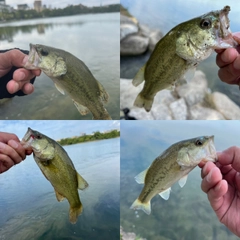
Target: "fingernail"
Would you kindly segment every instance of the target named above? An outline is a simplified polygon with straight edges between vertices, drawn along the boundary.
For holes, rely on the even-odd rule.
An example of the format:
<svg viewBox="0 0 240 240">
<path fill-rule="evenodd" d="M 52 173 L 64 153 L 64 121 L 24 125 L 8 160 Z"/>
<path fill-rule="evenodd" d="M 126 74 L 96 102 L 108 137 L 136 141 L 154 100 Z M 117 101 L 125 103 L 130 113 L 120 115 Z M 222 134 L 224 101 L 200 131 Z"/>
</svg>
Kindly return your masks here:
<svg viewBox="0 0 240 240">
<path fill-rule="evenodd" d="M 219 191 L 221 187 L 222 183 L 223 182 L 219 182 L 215 188 L 216 191 Z"/>
<path fill-rule="evenodd" d="M 13 93 L 17 92 L 19 89 L 19 84 L 18 83 L 14 81 L 13 88 Z"/>
<path fill-rule="evenodd" d="M 206 177 L 207 182 L 211 182 L 211 178 L 212 172 L 211 170 Z"/>
<path fill-rule="evenodd" d="M 19 72 L 18 75 L 20 82 L 22 79 L 23 81 L 25 77 L 25 73 L 23 72 Z"/>
<path fill-rule="evenodd" d="M 4 143 L 0 142 L 0 150 L 3 150 L 4 149 L 6 145 Z"/>
<path fill-rule="evenodd" d="M 17 142 L 13 140 L 9 140 L 8 145 L 9 145 L 14 148 L 17 149 L 18 147 L 18 143 Z"/>
</svg>

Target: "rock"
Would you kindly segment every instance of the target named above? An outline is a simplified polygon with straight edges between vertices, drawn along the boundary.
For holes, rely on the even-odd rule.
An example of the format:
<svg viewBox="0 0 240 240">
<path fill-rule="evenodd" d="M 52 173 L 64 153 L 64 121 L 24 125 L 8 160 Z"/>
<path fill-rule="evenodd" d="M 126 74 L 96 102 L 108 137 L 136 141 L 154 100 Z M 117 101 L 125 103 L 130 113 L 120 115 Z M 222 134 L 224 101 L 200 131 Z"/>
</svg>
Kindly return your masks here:
<svg viewBox="0 0 240 240">
<path fill-rule="evenodd" d="M 120 235 L 121 235 L 120 239 L 123 240 L 137 240 L 135 239 L 142 240 L 147 240 L 140 237 L 137 237 L 135 233 L 131 232 L 124 232 L 124 231 L 122 227 L 121 225 L 120 228 Z"/>
<path fill-rule="evenodd" d="M 133 104 L 135 100 L 136 97 L 141 90 L 142 88 L 142 84 L 136 87 L 135 88 L 132 84 L 132 81 L 127 79 L 120 79 L 120 109 L 128 108 L 131 109 L 133 108 Z"/>
<path fill-rule="evenodd" d="M 137 33 L 139 30 L 139 28 L 137 22 L 134 18 L 127 17 L 123 15 L 120 15 L 120 40 L 121 40 L 127 36 L 131 34 Z"/>
<path fill-rule="evenodd" d="M 138 120 L 154 120 L 154 118 L 152 114 L 152 112 L 146 112 L 145 109 L 141 108 L 133 107 L 132 108 L 128 114 L 129 116 L 134 118 Z"/>
<path fill-rule="evenodd" d="M 172 94 L 171 91 L 167 90 L 160 91 L 155 97 L 155 100 L 153 104 L 152 109 L 149 114 L 144 110 L 146 109 L 134 107 L 133 104 L 137 96 L 142 89 L 144 84 L 140 84 L 140 85 L 136 87 L 132 85 L 132 80 L 122 79 L 120 79 L 120 107 L 121 109 L 128 108 L 130 109 L 129 116 L 134 117 L 137 119 L 154 119 L 171 120 L 172 118 L 170 109 L 168 107 L 169 104 L 177 100 Z"/>
<path fill-rule="evenodd" d="M 159 120 L 172 120 L 172 115 L 170 114 L 172 114 L 169 108 L 166 104 L 162 103 L 157 103 L 159 104 L 154 104 L 151 111 L 149 112 L 152 113 L 154 119 Z"/>
<path fill-rule="evenodd" d="M 181 85 L 175 88 L 178 94 L 181 98 L 184 98 L 188 106 L 190 107 L 198 103 L 203 101 L 208 90 L 207 85 L 207 80 L 204 74 L 200 71 L 196 71 L 194 77 L 189 83 Z"/>
<path fill-rule="evenodd" d="M 188 111 L 186 103 L 184 99 L 182 98 L 180 98 L 180 99 L 176 101 L 171 103 L 170 106 L 169 106 L 172 112 L 173 119 L 181 120 L 185 120 L 187 119 Z"/>
<path fill-rule="evenodd" d="M 120 52 L 121 55 L 138 55 L 142 54 L 147 50 L 149 42 L 149 38 L 141 36 L 135 35 L 129 35 L 121 41 Z"/>
<path fill-rule="evenodd" d="M 225 119 L 223 115 L 215 110 L 213 109 L 202 106 L 202 104 L 200 103 L 195 105 L 191 107 L 190 106 L 189 113 L 190 119 L 195 120 L 223 120 Z"/>
<path fill-rule="evenodd" d="M 239 120 L 240 118 L 240 108 L 228 97 L 222 93 L 218 92 L 215 92 L 210 95 L 210 104 L 212 104 L 213 108 L 220 112 L 225 118 L 225 119 L 234 120 Z"/>
</svg>

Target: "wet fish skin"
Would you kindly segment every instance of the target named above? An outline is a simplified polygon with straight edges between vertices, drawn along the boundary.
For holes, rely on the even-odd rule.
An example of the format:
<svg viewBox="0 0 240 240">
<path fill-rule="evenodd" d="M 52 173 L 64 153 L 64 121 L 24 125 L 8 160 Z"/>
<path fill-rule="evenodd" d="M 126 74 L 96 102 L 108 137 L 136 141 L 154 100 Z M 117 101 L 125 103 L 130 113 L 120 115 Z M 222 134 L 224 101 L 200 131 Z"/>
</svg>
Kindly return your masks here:
<svg viewBox="0 0 240 240">
<path fill-rule="evenodd" d="M 237 43 L 233 38 L 229 26 L 228 14 L 230 10 L 230 6 L 225 6 L 221 11 L 213 11 L 178 25 L 168 32 L 157 44 L 147 63 L 139 70 L 133 80 L 133 85 L 137 86 L 145 81 L 143 88 L 135 100 L 134 105 L 138 107 L 144 107 L 147 112 L 151 110 L 155 95 L 161 90 L 169 88 L 174 88 L 176 82 L 185 75 L 186 80 L 190 80 L 194 76 L 194 72 L 197 65 L 211 54 L 214 49 L 219 49 L 233 47 L 237 47 Z"/>
<path fill-rule="evenodd" d="M 23 66 L 27 69 L 41 69 L 46 75 L 52 79 L 55 84 L 56 88 L 63 94 L 67 93 L 72 99 L 79 112 L 83 115 L 85 115 L 90 111 L 93 115 L 93 119 L 111 119 L 110 115 L 104 107 L 103 104 L 108 102 L 109 96 L 108 94 L 100 82 L 97 81 L 89 69 L 82 61 L 70 53 L 63 50 L 51 47 L 38 44 L 30 44 L 30 50 L 28 62 Z"/>
<path fill-rule="evenodd" d="M 85 179 L 78 174 L 73 164 L 66 151 L 57 142 L 43 134 L 29 128 L 21 142 L 23 146 L 27 147 L 31 146 L 33 150 L 33 155 L 36 162 L 39 167 L 44 175 L 50 182 L 54 188 L 57 200 L 61 201 L 65 198 L 67 199 L 70 205 L 69 215 L 69 219 L 72 224 L 75 224 L 79 215 L 80 215 L 83 209 L 82 204 L 79 197 L 78 190 L 79 189 L 83 190 L 89 186 Z"/>
<path fill-rule="evenodd" d="M 187 174 L 192 170 L 202 161 L 213 161 L 213 162 L 217 160 L 217 156 L 213 141 L 214 141 L 214 136 L 204 136 L 195 138 L 178 142 L 174 144 L 164 151 L 160 156 L 155 159 L 148 169 L 145 170 L 136 176 L 135 179 L 139 184 L 145 184 L 139 196 L 135 201 L 130 208 L 133 209 L 140 209 L 149 215 L 151 212 L 151 200 L 157 193 L 166 200 L 169 198 L 171 187 L 175 182 L 179 181 L 179 184 L 182 188 L 185 184 L 187 179 Z"/>
</svg>

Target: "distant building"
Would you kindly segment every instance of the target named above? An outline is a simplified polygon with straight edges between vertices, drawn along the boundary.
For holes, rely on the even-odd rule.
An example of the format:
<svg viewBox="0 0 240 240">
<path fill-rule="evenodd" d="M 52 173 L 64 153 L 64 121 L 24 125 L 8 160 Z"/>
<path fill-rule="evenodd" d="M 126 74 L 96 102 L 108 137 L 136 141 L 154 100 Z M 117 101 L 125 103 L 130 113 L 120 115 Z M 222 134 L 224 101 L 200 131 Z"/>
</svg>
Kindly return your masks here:
<svg viewBox="0 0 240 240">
<path fill-rule="evenodd" d="M 17 6 L 18 10 L 25 10 L 29 9 L 29 6 L 26 4 L 18 4 Z"/>
<path fill-rule="evenodd" d="M 34 3 L 34 8 L 37 12 L 41 12 L 42 10 L 42 1 L 40 0 L 35 0 Z"/>
<path fill-rule="evenodd" d="M 9 11 L 10 12 L 14 9 L 10 6 L 5 4 L 5 0 L 1 1 L 3 0 L 0 0 L 0 11 L 5 10 Z"/>
</svg>

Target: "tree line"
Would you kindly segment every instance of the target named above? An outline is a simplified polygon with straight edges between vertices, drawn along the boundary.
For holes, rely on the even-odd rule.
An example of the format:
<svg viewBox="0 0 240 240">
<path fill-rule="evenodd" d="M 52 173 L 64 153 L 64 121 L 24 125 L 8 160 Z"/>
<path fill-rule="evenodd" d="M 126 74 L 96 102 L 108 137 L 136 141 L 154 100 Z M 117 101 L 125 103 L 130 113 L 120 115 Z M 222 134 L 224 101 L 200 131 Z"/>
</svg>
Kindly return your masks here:
<svg viewBox="0 0 240 240">
<path fill-rule="evenodd" d="M 90 135 L 86 135 L 70 138 L 65 138 L 57 141 L 59 144 L 64 145 L 69 145 L 86 142 L 91 141 L 93 141 L 107 139 L 113 138 L 120 137 L 120 131 L 116 130 L 112 130 L 112 131 L 104 133 L 97 131 Z"/>
<path fill-rule="evenodd" d="M 37 11 L 33 9 L 29 10 L 15 10 L 11 12 L 10 12 L 6 9 L 1 10 L 0 13 L 0 19 L 7 21 L 10 20 L 17 20 L 28 19 L 37 18 L 50 17 L 65 16 L 81 14 L 98 13 L 116 12 L 120 12 L 120 5 L 118 4 L 111 4 L 113 5 L 95 7 L 91 7 L 91 8 L 81 5 L 70 5 L 62 9 L 58 8 L 52 9 L 44 9 L 40 12 L 37 12 Z"/>
</svg>

